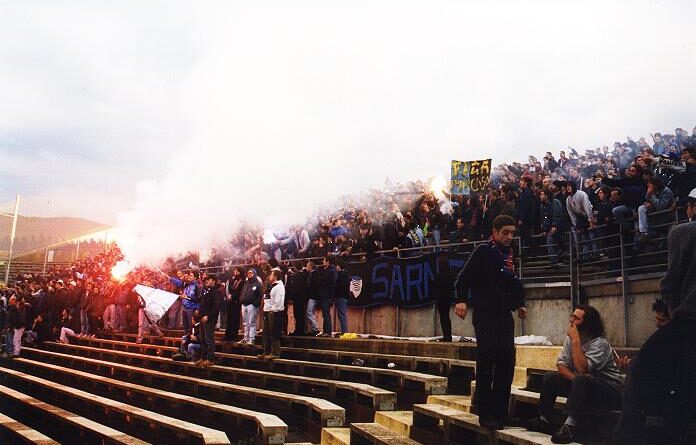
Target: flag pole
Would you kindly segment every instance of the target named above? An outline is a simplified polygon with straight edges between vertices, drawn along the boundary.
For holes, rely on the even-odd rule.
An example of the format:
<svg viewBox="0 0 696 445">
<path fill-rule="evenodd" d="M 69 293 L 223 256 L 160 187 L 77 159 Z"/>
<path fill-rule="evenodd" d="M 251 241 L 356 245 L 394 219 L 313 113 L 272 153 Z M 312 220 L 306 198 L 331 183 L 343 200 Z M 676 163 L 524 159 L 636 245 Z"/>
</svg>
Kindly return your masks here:
<svg viewBox="0 0 696 445">
<path fill-rule="evenodd" d="M 10 269 L 12 258 L 14 239 L 15 241 L 16 228 L 18 215 L 18 211 L 20 198 L 19 194 L 16 194 L 16 199 L 11 232 L 9 251 L 7 264 L 5 272 L 5 285 L 7 286 L 9 282 Z"/>
</svg>

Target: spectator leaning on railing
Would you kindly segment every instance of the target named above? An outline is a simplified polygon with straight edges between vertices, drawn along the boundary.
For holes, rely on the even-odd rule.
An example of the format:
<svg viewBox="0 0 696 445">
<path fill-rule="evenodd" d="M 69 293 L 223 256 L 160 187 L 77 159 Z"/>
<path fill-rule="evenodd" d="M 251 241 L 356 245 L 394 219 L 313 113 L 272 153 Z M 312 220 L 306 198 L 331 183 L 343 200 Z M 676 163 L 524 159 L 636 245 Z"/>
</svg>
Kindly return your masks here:
<svg viewBox="0 0 696 445">
<path fill-rule="evenodd" d="M 645 203 L 638 207 L 639 235 L 639 241 L 646 241 L 649 237 L 649 227 L 648 214 L 668 209 L 672 206 L 674 199 L 672 191 L 666 186 L 660 177 L 652 177 L 647 182 L 647 186 L 645 198 Z"/>
</svg>

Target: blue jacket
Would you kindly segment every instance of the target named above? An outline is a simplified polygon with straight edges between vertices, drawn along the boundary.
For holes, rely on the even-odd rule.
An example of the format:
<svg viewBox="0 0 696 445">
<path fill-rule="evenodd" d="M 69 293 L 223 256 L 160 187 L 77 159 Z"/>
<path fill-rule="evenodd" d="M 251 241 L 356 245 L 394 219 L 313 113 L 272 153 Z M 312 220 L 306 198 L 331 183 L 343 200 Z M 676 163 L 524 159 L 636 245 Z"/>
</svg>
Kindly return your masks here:
<svg viewBox="0 0 696 445">
<path fill-rule="evenodd" d="M 198 283 L 194 281 L 189 283 L 186 283 L 179 279 L 175 277 L 170 277 L 170 282 L 176 286 L 185 288 L 183 290 L 184 295 L 188 298 L 182 300 L 182 304 L 184 308 L 194 310 L 200 308 L 200 295 Z"/>
</svg>

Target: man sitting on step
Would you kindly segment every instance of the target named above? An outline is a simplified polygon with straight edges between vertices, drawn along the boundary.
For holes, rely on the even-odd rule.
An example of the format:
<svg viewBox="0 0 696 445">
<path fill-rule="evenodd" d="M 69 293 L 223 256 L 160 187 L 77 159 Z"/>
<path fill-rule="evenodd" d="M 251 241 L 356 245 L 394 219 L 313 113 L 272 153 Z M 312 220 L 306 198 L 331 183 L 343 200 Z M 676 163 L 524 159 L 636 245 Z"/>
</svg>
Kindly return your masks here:
<svg viewBox="0 0 696 445">
<path fill-rule="evenodd" d="M 565 411 L 567 418 L 564 424 L 551 437 L 552 443 L 569 443 L 575 441 L 577 434 L 576 429 L 583 416 L 590 413 L 594 409 L 614 410 L 620 408 L 624 381 L 621 373 L 615 364 L 613 349 L 604 337 L 604 328 L 600 314 L 594 307 L 587 305 L 578 305 L 572 313 L 561 353 L 557 361 L 557 372 L 547 373 L 544 377 L 539 406 L 540 415 L 531 421 L 528 427 L 531 430 L 551 434 L 551 422 L 556 396 L 567 395 Z"/>
</svg>

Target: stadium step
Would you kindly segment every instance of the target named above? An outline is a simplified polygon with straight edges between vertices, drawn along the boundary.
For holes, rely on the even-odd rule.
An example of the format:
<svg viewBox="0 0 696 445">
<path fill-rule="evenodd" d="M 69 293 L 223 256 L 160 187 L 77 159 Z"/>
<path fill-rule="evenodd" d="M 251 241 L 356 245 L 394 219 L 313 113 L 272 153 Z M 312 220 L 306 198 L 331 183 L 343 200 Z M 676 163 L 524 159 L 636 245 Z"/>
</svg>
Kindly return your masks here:
<svg viewBox="0 0 696 445">
<path fill-rule="evenodd" d="M 321 445 L 350 445 L 350 428 L 326 428 L 322 429 L 321 440 Z"/>
<path fill-rule="evenodd" d="M 254 437 L 262 444 L 284 444 L 288 431 L 288 426 L 276 416 L 252 411 L 223 404 L 206 401 L 193 397 L 147 387 L 130 382 L 125 382 L 47 363 L 20 358 L 12 360 L 11 366 L 36 375 L 42 375 L 55 382 L 76 388 L 89 389 L 90 393 L 117 398 L 135 406 L 184 420 L 190 418 L 190 413 L 195 412 L 199 414 L 198 420 L 202 426 L 224 431 L 231 440 L 246 440 L 250 437 Z"/>
<path fill-rule="evenodd" d="M 352 423 L 350 426 L 350 445 L 420 445 L 420 443 L 408 437 L 403 436 L 377 423 Z"/>
<path fill-rule="evenodd" d="M 4 385 L 31 396 L 84 416 L 94 421 L 119 430 L 154 444 L 163 444 L 180 443 L 202 445 L 225 445 L 230 443 L 224 432 L 200 426 L 193 423 L 176 419 L 93 394 L 8 368 L 0 367 L 0 381 Z"/>
<path fill-rule="evenodd" d="M 49 342 L 45 347 L 50 350 L 117 362 L 133 364 L 147 368 L 168 372 L 180 372 L 191 376 L 259 388 L 324 398 L 351 409 L 357 420 L 361 418 L 372 418 L 375 410 L 393 410 L 396 406 L 396 393 L 365 384 L 258 371 L 220 366 L 201 367 L 189 362 L 180 362 L 160 357 L 74 345 L 68 345 Z"/>
<path fill-rule="evenodd" d="M 447 390 L 447 378 L 416 372 L 408 371 L 337 364 L 320 363 L 308 361 L 284 359 L 264 360 L 252 355 L 217 353 L 216 360 L 217 364 L 261 371 L 276 372 L 315 378 L 323 378 L 369 384 L 395 390 L 402 394 L 408 393 L 408 398 L 416 403 L 423 403 L 429 394 L 444 394 Z M 90 338 L 74 338 L 77 344 L 108 349 L 132 351 L 169 357 L 180 349 L 173 347 L 128 343 L 109 340 Z"/>
<path fill-rule="evenodd" d="M 469 412 L 470 410 L 472 401 L 470 396 L 452 395 L 440 395 L 436 396 L 429 396 L 427 400 L 427 404 L 437 404 L 459 410 L 465 412 Z"/>
<path fill-rule="evenodd" d="M 41 433 L 23 424 L 4 414 L 0 413 L 0 443 L 7 445 L 60 445 L 60 443 Z"/>
<path fill-rule="evenodd" d="M 343 425 L 345 420 L 345 410 L 337 405 L 322 399 L 272 391 L 170 373 L 112 362 L 52 352 L 26 348 L 26 356 L 61 366 L 93 373 L 128 382 L 136 380 L 143 385 L 224 404 L 231 403 L 236 406 L 256 410 L 271 411 L 280 415 L 282 419 L 292 426 L 308 433 L 312 437 L 319 438 L 321 426 Z M 47 343 L 47 348 L 52 345 Z"/>
<path fill-rule="evenodd" d="M 0 398 L 3 412 L 11 413 L 14 417 L 32 425 L 36 430 L 34 434 L 43 437 L 49 436 L 63 443 L 70 443 L 78 438 L 85 443 L 108 443 L 114 445 L 147 445 L 147 443 L 109 427 L 49 404 L 8 387 L 0 386 Z M 58 443 L 49 438 L 50 443 Z"/>
<path fill-rule="evenodd" d="M 447 343 L 417 340 L 407 341 L 400 339 L 381 339 L 377 340 L 368 338 L 344 339 L 328 337 L 296 336 L 283 336 L 282 345 L 286 347 L 349 351 L 354 352 L 366 352 L 376 354 L 431 357 L 471 360 L 475 360 L 475 344 L 467 343 Z M 180 330 L 163 330 L 164 335 L 181 338 L 185 333 Z M 219 330 L 215 338 L 221 339 L 222 334 Z"/>
<path fill-rule="evenodd" d="M 410 429 L 413 423 L 413 411 L 382 411 L 375 413 L 375 423 L 379 424 L 387 428 L 396 433 L 406 437 L 410 437 Z"/>
<path fill-rule="evenodd" d="M 286 359 L 320 363 L 329 363 L 345 365 L 353 365 L 356 361 L 362 361 L 361 366 L 380 369 L 388 369 L 389 363 L 396 368 L 392 370 L 402 370 L 443 377 L 448 379 L 447 393 L 468 394 L 469 382 L 473 379 L 475 372 L 475 361 L 467 360 L 421 356 L 410 356 L 334 350 L 328 350 L 282 347 L 281 356 Z M 103 334 L 109 339 L 116 339 L 119 343 L 111 345 L 106 342 L 114 340 L 97 339 L 105 342 L 101 345 L 106 349 L 115 349 L 133 351 L 142 351 L 149 348 L 139 348 L 135 343 L 135 334 Z M 249 356 L 261 352 L 261 346 L 252 346 L 226 342 L 219 342 L 215 344 L 217 350 L 226 353 Z M 178 348 L 181 342 L 181 337 L 146 337 L 143 342 L 144 346 L 171 347 Z M 165 355 L 165 350 L 149 349 L 147 353 Z M 353 340 L 342 340 L 348 342 Z"/>
</svg>

